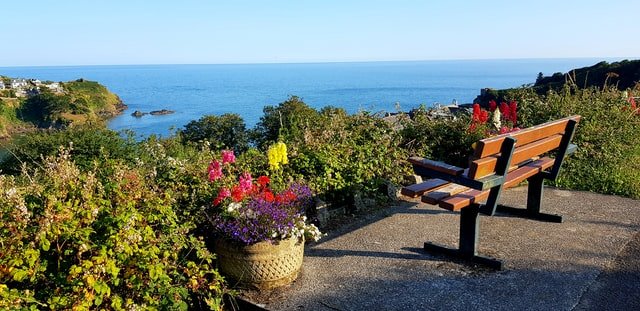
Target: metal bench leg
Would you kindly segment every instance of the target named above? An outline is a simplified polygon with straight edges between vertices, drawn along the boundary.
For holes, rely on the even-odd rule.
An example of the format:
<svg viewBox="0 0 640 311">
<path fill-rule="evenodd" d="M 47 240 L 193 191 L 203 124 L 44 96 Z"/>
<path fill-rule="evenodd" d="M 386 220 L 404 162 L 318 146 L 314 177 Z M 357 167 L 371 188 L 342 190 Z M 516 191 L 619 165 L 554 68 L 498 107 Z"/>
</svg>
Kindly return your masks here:
<svg viewBox="0 0 640 311">
<path fill-rule="evenodd" d="M 474 205 L 461 209 L 460 223 L 459 249 L 454 249 L 428 242 L 424 243 L 424 248 L 427 252 L 440 254 L 468 261 L 486 266 L 490 268 L 498 270 L 502 269 L 502 262 L 495 259 L 477 255 L 477 249 L 479 237 L 479 222 L 480 218 L 479 211 L 479 205 Z"/>
<path fill-rule="evenodd" d="M 560 215 L 544 213 L 540 212 L 542 204 L 542 198 L 544 187 L 544 177 L 540 174 L 538 174 L 528 179 L 527 209 L 523 209 L 515 208 L 507 206 L 499 205 L 497 211 L 503 213 L 515 215 L 520 217 L 549 222 L 562 223 L 564 218 Z"/>
</svg>

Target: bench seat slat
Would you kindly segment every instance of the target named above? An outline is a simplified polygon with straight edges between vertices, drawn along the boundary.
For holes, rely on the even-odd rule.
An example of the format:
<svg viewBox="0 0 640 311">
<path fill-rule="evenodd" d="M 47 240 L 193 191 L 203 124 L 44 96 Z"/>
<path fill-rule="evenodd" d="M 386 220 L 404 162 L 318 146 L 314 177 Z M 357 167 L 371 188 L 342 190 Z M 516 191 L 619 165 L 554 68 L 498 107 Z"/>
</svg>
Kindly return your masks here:
<svg viewBox="0 0 640 311">
<path fill-rule="evenodd" d="M 518 131 L 481 140 L 475 144 L 474 153 L 474 158 L 482 158 L 499 153 L 505 137 L 514 137 L 517 141 L 516 146 L 524 145 L 543 138 L 557 134 L 563 134 L 569 120 L 579 121 L 581 116 L 575 115 L 561 119 Z"/>
<path fill-rule="evenodd" d="M 512 163 L 519 163 L 538 155 L 543 154 L 549 151 L 557 148 L 560 144 L 563 136 L 560 133 L 531 143 L 526 145 L 520 146 L 514 150 L 512 157 Z M 494 156 L 490 156 L 485 158 L 472 161 L 469 168 L 469 177 L 475 179 L 490 175 L 495 173 L 496 165 L 498 161 L 498 157 Z"/>
<path fill-rule="evenodd" d="M 444 180 L 438 179 L 430 179 L 418 184 L 413 184 L 409 186 L 401 188 L 401 194 L 413 198 L 415 198 L 423 194 L 428 191 L 446 186 L 449 182 Z"/>
<path fill-rule="evenodd" d="M 469 190 L 470 188 L 461 185 L 455 184 L 450 184 L 446 186 L 438 189 L 435 189 L 427 192 L 423 195 L 421 200 L 422 202 L 435 205 L 439 203 L 441 200 L 461 192 Z"/>
<path fill-rule="evenodd" d="M 547 157 L 535 161 L 521 167 L 507 174 L 506 180 L 504 184 L 505 189 L 515 186 L 524 180 L 536 174 L 553 166 L 554 159 Z M 490 192 L 489 190 L 479 191 L 481 190 L 470 190 L 452 196 L 440 201 L 439 206 L 442 208 L 453 211 L 457 211 L 472 204 L 486 200 Z"/>
</svg>

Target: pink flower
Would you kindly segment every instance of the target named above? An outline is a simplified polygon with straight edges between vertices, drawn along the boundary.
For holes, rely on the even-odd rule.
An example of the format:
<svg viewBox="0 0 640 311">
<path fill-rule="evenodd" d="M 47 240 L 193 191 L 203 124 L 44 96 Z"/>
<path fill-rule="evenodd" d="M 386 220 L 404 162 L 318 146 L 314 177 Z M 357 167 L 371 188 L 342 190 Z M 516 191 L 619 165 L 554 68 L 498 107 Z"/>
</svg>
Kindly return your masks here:
<svg viewBox="0 0 640 311">
<path fill-rule="evenodd" d="M 215 198 L 213 202 L 214 206 L 216 206 L 220 204 L 224 199 L 229 197 L 231 196 L 231 192 L 230 190 L 226 188 L 222 188 L 219 193 L 217 197 Z"/>
<path fill-rule="evenodd" d="M 241 188 L 243 192 L 247 193 L 251 191 L 253 187 L 251 174 L 247 172 L 245 172 L 240 176 L 239 180 L 239 184 L 240 190 Z"/>
<path fill-rule="evenodd" d="M 216 160 L 212 160 L 209 165 L 208 169 L 209 181 L 214 181 L 220 179 L 223 175 L 221 166 L 220 162 Z"/>
<path fill-rule="evenodd" d="M 222 162 L 223 164 L 230 163 L 234 163 L 236 159 L 236 158 L 233 151 L 231 150 L 223 150 L 222 153 Z"/>
<path fill-rule="evenodd" d="M 500 128 L 500 134 L 504 134 L 510 132 L 509 128 L 503 126 L 503 127 Z"/>
</svg>

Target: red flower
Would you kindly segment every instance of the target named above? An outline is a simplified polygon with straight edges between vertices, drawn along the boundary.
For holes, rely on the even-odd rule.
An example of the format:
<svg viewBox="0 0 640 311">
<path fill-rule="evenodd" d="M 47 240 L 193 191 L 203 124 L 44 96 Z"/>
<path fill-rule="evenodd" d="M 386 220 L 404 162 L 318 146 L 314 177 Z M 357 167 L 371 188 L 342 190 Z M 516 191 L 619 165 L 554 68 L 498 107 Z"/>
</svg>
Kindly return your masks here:
<svg viewBox="0 0 640 311">
<path fill-rule="evenodd" d="M 275 199 L 275 198 L 274 194 L 270 191 L 266 190 L 268 191 L 263 192 L 263 197 L 265 201 L 269 202 L 273 202 Z"/>
<path fill-rule="evenodd" d="M 245 195 L 245 193 L 241 187 L 239 186 L 234 186 L 231 191 L 231 196 L 234 202 L 239 202 L 243 200 Z"/>
<path fill-rule="evenodd" d="M 488 111 L 484 110 L 481 110 L 479 118 L 479 121 L 482 123 L 486 123 L 488 120 L 489 116 Z"/>
<path fill-rule="evenodd" d="M 481 111 L 480 106 L 478 103 L 474 103 L 473 106 L 473 111 L 472 120 L 475 122 L 479 122 L 480 120 L 480 115 Z"/>
<path fill-rule="evenodd" d="M 517 102 L 515 101 L 511 101 L 510 104 L 510 119 L 513 123 L 514 125 L 517 121 Z"/>
<path fill-rule="evenodd" d="M 260 176 L 257 180 L 258 184 L 263 187 L 266 187 L 267 185 L 270 181 L 269 177 L 262 175 L 264 176 Z"/>
<path fill-rule="evenodd" d="M 510 115 L 510 107 L 505 102 L 501 102 L 500 107 L 500 111 L 502 115 L 502 119 L 503 118 L 506 120 L 511 120 Z"/>
<path fill-rule="evenodd" d="M 497 107 L 497 102 L 496 104 L 495 100 L 490 100 L 489 103 L 489 108 L 491 112 L 494 112 L 495 111 Z"/>
</svg>

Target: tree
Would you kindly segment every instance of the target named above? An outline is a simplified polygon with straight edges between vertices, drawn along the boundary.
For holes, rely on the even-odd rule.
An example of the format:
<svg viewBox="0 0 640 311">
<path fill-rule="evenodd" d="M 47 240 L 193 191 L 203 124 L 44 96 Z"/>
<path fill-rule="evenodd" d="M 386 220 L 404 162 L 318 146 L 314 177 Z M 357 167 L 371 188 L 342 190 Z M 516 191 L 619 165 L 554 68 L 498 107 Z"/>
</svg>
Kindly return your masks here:
<svg viewBox="0 0 640 311">
<path fill-rule="evenodd" d="M 320 115 L 317 111 L 306 104 L 297 96 L 292 96 L 287 100 L 276 106 L 266 106 L 263 110 L 264 114 L 256 126 L 253 137 L 259 147 L 264 147 L 280 139 L 284 139 L 288 144 L 303 140 L 303 134 L 305 129 L 313 125 L 317 124 Z"/>
<path fill-rule="evenodd" d="M 206 140 L 210 142 L 212 149 L 232 149 L 238 153 L 248 150 L 248 134 L 244 120 L 237 114 L 224 114 L 220 116 L 212 115 L 208 115 L 196 120 L 189 122 L 180 133 L 183 143 L 192 142 L 198 142 Z"/>
</svg>

